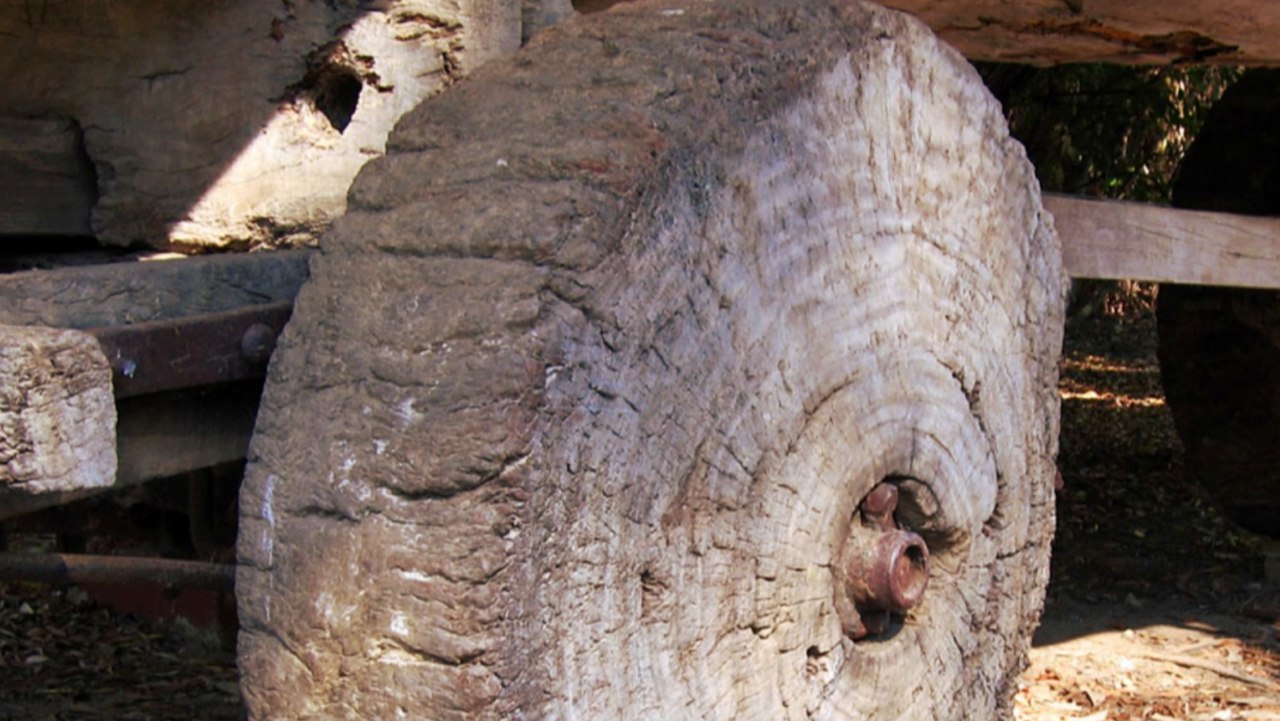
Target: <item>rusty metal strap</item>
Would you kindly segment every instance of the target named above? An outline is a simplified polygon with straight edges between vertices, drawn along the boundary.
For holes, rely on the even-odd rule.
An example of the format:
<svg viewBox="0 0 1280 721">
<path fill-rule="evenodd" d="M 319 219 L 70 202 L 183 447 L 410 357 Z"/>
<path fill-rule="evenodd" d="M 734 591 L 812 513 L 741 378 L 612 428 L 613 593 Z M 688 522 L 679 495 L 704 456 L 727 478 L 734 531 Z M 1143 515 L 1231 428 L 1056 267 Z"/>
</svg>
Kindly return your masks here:
<svg viewBox="0 0 1280 721">
<path fill-rule="evenodd" d="M 278 336 L 291 314 L 291 301 L 251 306 L 224 312 L 127 325 L 87 329 L 99 342 L 113 370 L 113 393 L 118 399 L 160 392 L 262 377 Z"/>
</svg>

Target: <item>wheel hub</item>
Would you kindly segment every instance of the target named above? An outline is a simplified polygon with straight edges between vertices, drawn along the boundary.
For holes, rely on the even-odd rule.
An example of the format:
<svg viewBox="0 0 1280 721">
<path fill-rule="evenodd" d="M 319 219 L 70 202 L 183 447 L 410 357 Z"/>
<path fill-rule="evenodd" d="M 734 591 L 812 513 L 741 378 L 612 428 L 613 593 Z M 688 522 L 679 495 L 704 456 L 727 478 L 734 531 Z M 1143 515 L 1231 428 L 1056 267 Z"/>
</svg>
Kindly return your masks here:
<svg viewBox="0 0 1280 721">
<path fill-rule="evenodd" d="M 859 522 L 853 523 L 837 560 L 837 607 L 845 634 L 855 641 L 887 631 L 892 614 L 902 614 L 917 606 L 923 598 L 928 580 L 928 548 L 923 538 L 916 533 L 899 528 L 894 517 L 898 502 L 898 487 L 883 481 L 864 498 L 858 509 Z"/>
</svg>

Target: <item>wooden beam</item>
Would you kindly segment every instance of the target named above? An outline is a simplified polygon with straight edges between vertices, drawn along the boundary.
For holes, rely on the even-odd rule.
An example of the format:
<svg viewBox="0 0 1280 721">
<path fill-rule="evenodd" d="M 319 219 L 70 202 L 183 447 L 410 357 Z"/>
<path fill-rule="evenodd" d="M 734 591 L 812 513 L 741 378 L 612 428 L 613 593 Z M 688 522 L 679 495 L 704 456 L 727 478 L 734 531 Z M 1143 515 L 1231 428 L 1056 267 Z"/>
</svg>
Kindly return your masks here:
<svg viewBox="0 0 1280 721">
<path fill-rule="evenodd" d="M 281 251 L 150 262 L 135 262 L 0 275 L 0 520 L 113 489 L 243 458 L 251 435 L 262 381 L 224 382 L 259 374 L 266 358 L 240 357 L 259 349 L 247 348 L 240 316 L 256 321 L 262 308 L 276 316 L 294 298 L 307 274 L 310 251 Z M 141 376 L 113 379 L 113 366 L 103 347 L 118 355 L 127 350 L 140 371 L 171 356 L 164 372 L 186 383 L 148 381 L 137 387 Z M 129 340 L 150 328 L 181 337 L 179 345 Z M 219 385 L 179 392 L 154 393 L 158 390 L 214 382 Z M 207 357 L 212 351 L 232 358 Z M 268 330 L 277 332 L 281 317 Z M 129 326 L 136 331 L 121 332 L 119 326 Z"/>
<path fill-rule="evenodd" d="M 1268 0 L 1044 0 L 885 0 L 881 4 L 916 15 L 971 59 L 1038 64 L 1078 62 L 1104 62 L 1134 64 L 1166 64 L 1174 62 L 1208 62 L 1236 65 L 1280 65 L 1280 3 Z"/>
<path fill-rule="evenodd" d="M 234 310 L 245 306 L 292 300 L 308 275 L 309 249 L 216 255 L 170 260 L 141 261 L 0 274 L 0 325 L 40 325 L 69 328 L 99 328 Z"/>
<path fill-rule="evenodd" d="M 80 476 L 60 483 L 13 483 L 0 464 L 0 521 L 129 486 L 244 459 L 251 437 L 261 389 L 255 383 L 239 383 L 206 389 L 125 399 L 111 409 L 111 421 L 61 426 L 62 436 L 39 450 L 40 461 L 45 468 L 86 446 L 100 447 L 99 439 L 111 443 L 110 454 L 100 465 L 84 464 Z"/>
<path fill-rule="evenodd" d="M 0 487 L 24 495 L 43 495 L 76 489 L 108 487 L 116 478 L 116 410 L 111 391 L 111 369 L 95 338 L 85 333 L 58 329 L 0 327 Z"/>
<path fill-rule="evenodd" d="M 1045 195 L 1044 204 L 1053 215 L 1063 247 L 1064 263 L 1071 277 L 1111 279 L 1126 278 L 1161 282 L 1280 289 L 1280 218 L 1246 216 L 1234 214 L 1176 209 L 1157 205 Z"/>
<path fill-rule="evenodd" d="M 78 127 L 68 119 L 0 118 L 0 236 L 86 236 L 91 235 L 90 214 L 97 199 L 96 177 L 85 152 Z"/>
</svg>

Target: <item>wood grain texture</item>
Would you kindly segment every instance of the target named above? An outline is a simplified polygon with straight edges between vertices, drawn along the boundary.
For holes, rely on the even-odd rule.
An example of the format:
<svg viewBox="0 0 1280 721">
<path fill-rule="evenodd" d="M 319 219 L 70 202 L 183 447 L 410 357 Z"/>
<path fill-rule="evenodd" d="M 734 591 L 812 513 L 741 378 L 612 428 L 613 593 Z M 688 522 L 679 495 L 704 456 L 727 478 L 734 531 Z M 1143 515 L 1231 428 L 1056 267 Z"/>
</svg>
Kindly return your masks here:
<svg viewBox="0 0 1280 721">
<path fill-rule="evenodd" d="M 107 487 L 116 479 L 116 411 L 111 391 L 111 370 L 94 337 L 81 332 L 55 329 L 0 326 L 0 486 L 7 492 L 35 495 L 92 487 Z"/>
<path fill-rule="evenodd" d="M 1280 219 L 1215 212 L 1186 210 L 1148 204 L 1087 199 L 1048 194 L 1043 203 L 1052 212 L 1057 230 L 1062 239 L 1064 264 L 1072 278 L 1134 279 L 1170 283 L 1280 289 Z"/>
<path fill-rule="evenodd" d="M 1057 420 L 1056 369 L 1066 277 L 1029 165 L 972 68 L 906 16 L 847 1 L 733 0 L 707 3 L 635 2 L 546 29 L 512 60 L 492 64 L 409 115 L 350 191 L 351 210 L 326 237 L 272 364 L 241 499 L 238 591 L 243 688 L 251 718 L 598 719 L 960 719 L 1005 717 L 1047 579 Z M 905 520 L 928 537 L 936 564 L 928 597 L 894 638 L 857 645 L 841 633 L 831 564 L 861 497 L 885 477 L 902 484 Z"/>
<path fill-rule="evenodd" d="M 97 196 L 95 173 L 85 154 L 78 126 L 66 119 L 36 119 L 0 117 L 0 235 L 44 235 L 91 236 L 90 213 Z M 0 237 L 0 249 L 5 241 Z"/>
<path fill-rule="evenodd" d="M 233 310 L 244 306 L 292 300 L 307 277 L 310 250 L 283 251 L 218 255 L 166 260 L 106 264 L 0 274 L 0 325 L 38 325 L 79 329 L 112 326 Z"/>
<path fill-rule="evenodd" d="M 1280 7 L 1269 0 L 1243 0 L 1163 2 L 1159 0 L 1031 0 L 1010 3 L 1003 0 L 888 0 L 883 4 L 915 14 L 968 57 L 984 60 L 1036 64 L 1095 62 L 1142 64 L 1166 64 L 1172 62 L 1210 62 L 1234 65 L 1280 65 Z"/>
</svg>

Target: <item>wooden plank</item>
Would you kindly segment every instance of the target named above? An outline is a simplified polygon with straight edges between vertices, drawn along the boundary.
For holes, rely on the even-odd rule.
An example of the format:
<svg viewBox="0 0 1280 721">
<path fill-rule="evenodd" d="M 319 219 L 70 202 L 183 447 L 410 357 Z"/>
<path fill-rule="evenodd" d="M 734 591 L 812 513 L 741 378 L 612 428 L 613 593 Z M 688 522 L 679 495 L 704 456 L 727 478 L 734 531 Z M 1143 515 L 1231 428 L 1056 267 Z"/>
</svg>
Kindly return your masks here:
<svg viewBox="0 0 1280 721">
<path fill-rule="evenodd" d="M 310 250 L 292 250 L 271 252 L 231 254 L 158 261 L 144 261 L 51 270 L 38 270 L 0 275 L 0 325 L 38 325 L 81 329 L 106 327 L 233 310 L 249 305 L 291 301 L 307 276 Z"/>
<path fill-rule="evenodd" d="M 21 236 L 44 235 L 91 236 L 90 213 L 97 198 L 96 180 L 93 168 L 84 151 L 78 127 L 68 119 L 36 119 L 0 117 L 0 236 Z"/>
<path fill-rule="evenodd" d="M 1176 0 L 993 0 L 885 0 L 883 5 L 913 13 L 933 28 L 941 37 L 974 59 L 1037 64 L 1076 62 L 1104 62 L 1138 64 L 1165 64 L 1173 62 L 1209 62 L 1237 65 L 1280 65 L 1280 4 L 1272 0 L 1223 0 L 1219 2 Z"/>
<path fill-rule="evenodd" d="M 1162 282 L 1280 289 L 1280 218 L 1246 216 L 1224 213 L 1184 210 L 1148 204 L 1086 199 L 1057 195 L 1045 195 L 1044 204 L 1053 215 L 1063 247 L 1064 264 L 1071 277 L 1111 279 L 1125 278 Z"/>
<path fill-rule="evenodd" d="M 42 495 L 77 489 L 107 487 L 116 479 L 116 410 L 111 391 L 111 369 L 95 338 L 85 333 L 60 329 L 0 327 L 0 486 L 23 495 Z"/>
</svg>

